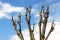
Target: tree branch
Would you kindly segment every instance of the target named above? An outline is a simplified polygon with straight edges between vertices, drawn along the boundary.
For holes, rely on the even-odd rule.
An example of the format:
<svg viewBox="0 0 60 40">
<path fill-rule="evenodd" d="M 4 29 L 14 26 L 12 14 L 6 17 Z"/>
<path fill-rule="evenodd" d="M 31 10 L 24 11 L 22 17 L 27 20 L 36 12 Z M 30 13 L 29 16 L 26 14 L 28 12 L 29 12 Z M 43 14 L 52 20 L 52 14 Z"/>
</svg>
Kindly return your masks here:
<svg viewBox="0 0 60 40">
<path fill-rule="evenodd" d="M 39 27 L 39 36 L 40 40 L 41 40 L 41 29 L 42 17 L 42 9 L 40 12 L 40 16 Z"/>
<path fill-rule="evenodd" d="M 30 40 L 35 40 L 34 37 L 34 35 L 31 29 L 30 18 L 31 20 L 31 14 L 30 16 L 31 10 L 31 5 L 29 10 L 28 6 L 26 9 L 26 19 L 28 26 L 30 36 Z"/>
<path fill-rule="evenodd" d="M 54 29 L 55 24 L 54 23 L 53 21 L 49 32 L 48 33 L 48 34 L 45 39 L 46 40 L 47 40 L 49 36 Z M 53 25 L 54 25 L 54 26 L 53 27 Z"/>
<path fill-rule="evenodd" d="M 17 34 L 21 40 L 24 40 L 23 33 L 22 35 L 21 23 L 21 14 L 22 13 L 18 14 L 18 24 L 20 28 L 18 30 Z"/>
<path fill-rule="evenodd" d="M 42 34 L 41 33 L 42 37 L 42 40 L 44 40 L 45 36 L 45 34 L 47 22 L 49 15 L 49 7 L 48 5 L 46 12 L 44 14 L 44 19 L 43 23 Z"/>
</svg>

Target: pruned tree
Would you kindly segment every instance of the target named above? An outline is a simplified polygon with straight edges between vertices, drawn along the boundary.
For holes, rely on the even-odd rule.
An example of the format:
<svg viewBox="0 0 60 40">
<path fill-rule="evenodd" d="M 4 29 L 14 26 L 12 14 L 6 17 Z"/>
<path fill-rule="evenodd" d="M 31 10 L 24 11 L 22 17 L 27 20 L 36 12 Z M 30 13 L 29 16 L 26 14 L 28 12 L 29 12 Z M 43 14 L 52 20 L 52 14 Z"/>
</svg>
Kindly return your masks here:
<svg viewBox="0 0 60 40">
<path fill-rule="evenodd" d="M 54 29 L 55 23 L 53 21 L 51 27 L 49 31 L 49 32 L 45 38 L 46 28 L 46 26 L 48 21 L 49 13 L 49 7 L 48 5 L 45 12 L 44 9 L 44 5 L 42 5 L 42 8 L 39 14 L 40 16 L 39 15 L 40 20 L 39 21 L 39 40 L 47 40 L 49 36 Z M 34 33 L 34 25 L 36 24 L 33 24 L 33 30 L 31 27 L 31 22 L 30 24 L 31 20 L 31 11 L 32 7 L 30 6 L 31 7 L 26 7 L 26 16 L 25 14 L 26 20 L 28 27 L 29 32 L 30 40 L 35 40 Z M 21 22 L 21 13 L 19 13 L 18 16 L 18 21 L 16 22 L 12 14 L 12 21 L 14 28 L 16 32 L 16 33 L 20 39 L 20 40 L 24 40 L 23 33 L 22 35 Z M 19 30 L 16 25 L 17 25 L 18 22 L 19 28 Z M 42 26 L 43 23 L 43 28 Z M 43 20 L 43 18 L 44 18 L 44 19 Z M 42 27 L 42 28 L 41 29 L 41 27 Z"/>
</svg>

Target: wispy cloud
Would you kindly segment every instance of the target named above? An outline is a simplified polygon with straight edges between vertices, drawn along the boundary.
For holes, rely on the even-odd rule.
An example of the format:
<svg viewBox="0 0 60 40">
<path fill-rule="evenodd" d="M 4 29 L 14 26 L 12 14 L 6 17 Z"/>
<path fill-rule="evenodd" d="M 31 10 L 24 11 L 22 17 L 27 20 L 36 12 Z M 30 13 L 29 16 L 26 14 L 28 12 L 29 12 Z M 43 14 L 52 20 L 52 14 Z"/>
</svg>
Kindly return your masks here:
<svg viewBox="0 0 60 40">
<path fill-rule="evenodd" d="M 50 6 L 50 14 L 52 18 L 56 21 L 60 22 L 60 18 L 59 20 L 60 16 L 60 10 L 59 12 L 60 8 L 60 2 L 56 3 Z"/>
<path fill-rule="evenodd" d="M 18 7 L 12 6 L 12 5 L 8 3 L 4 3 L 0 1 L 0 9 L 1 7 L 0 12 L 0 18 L 6 17 L 5 18 L 11 19 L 11 16 L 12 12 L 18 13 L 21 12 L 23 16 L 24 15 L 25 15 L 26 10 L 25 7 Z M 37 8 L 32 8 L 31 13 L 35 13 L 39 10 Z M 8 14 L 9 14 L 9 15 L 8 16 Z"/>
<path fill-rule="evenodd" d="M 0 18 L 5 17 L 9 18 L 7 17 L 10 17 L 6 14 L 8 13 L 17 12 L 25 12 L 25 8 L 23 7 L 17 7 L 13 6 L 8 3 L 4 3 L 0 2 L 0 9 L 1 7 L 0 12 Z"/>
</svg>

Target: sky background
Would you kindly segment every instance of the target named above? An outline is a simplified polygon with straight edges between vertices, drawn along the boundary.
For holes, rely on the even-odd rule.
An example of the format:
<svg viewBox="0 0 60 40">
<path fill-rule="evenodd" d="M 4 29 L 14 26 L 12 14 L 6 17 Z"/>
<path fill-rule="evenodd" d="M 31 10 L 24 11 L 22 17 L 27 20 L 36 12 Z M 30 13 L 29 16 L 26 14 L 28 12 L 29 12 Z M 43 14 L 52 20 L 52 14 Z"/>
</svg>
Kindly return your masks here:
<svg viewBox="0 0 60 40">
<path fill-rule="evenodd" d="M 21 12 L 22 16 L 22 20 L 21 18 L 22 22 L 21 23 L 23 35 L 25 39 L 25 40 L 29 40 L 29 37 L 28 34 L 29 36 L 28 31 L 27 27 L 28 29 L 27 24 L 25 18 L 25 10 L 26 12 L 25 7 L 29 7 L 31 4 L 32 8 L 31 15 L 32 16 L 31 21 L 31 27 L 33 23 L 37 24 L 35 25 L 35 29 L 34 33 L 36 40 L 40 39 L 39 38 L 38 33 L 38 29 L 39 15 L 39 11 L 41 10 L 42 2 L 44 4 L 45 10 L 47 6 L 47 2 L 49 6 L 49 15 L 47 27 L 46 33 L 47 35 L 49 28 L 50 30 L 51 24 L 54 20 L 56 24 L 56 25 L 54 30 L 51 34 L 48 40 L 60 40 L 59 36 L 60 38 L 60 0 L 0 0 L 0 40 L 19 40 L 19 38 L 18 38 L 12 25 L 11 18 L 13 12 L 14 16 L 14 17 L 16 20 L 17 22 L 17 17 L 19 12 Z M 38 37 L 38 38 L 37 39 L 37 37 Z"/>
</svg>

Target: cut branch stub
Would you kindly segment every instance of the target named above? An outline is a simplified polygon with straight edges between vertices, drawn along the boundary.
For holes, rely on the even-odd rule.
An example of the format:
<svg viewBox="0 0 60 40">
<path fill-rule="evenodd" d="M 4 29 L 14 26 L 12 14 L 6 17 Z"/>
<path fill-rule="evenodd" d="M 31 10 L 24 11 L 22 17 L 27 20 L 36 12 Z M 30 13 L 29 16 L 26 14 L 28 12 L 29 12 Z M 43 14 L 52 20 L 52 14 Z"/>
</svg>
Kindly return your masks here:
<svg viewBox="0 0 60 40">
<path fill-rule="evenodd" d="M 42 10 L 44 14 L 44 5 L 42 3 Z"/>
<path fill-rule="evenodd" d="M 54 27 L 56 24 L 55 25 L 53 21 L 52 23 L 51 29 L 51 33 L 54 29 Z"/>
<path fill-rule="evenodd" d="M 17 31 L 16 24 L 16 22 L 13 17 L 13 13 L 12 15 L 12 21 L 15 31 Z"/>
<path fill-rule="evenodd" d="M 19 13 L 18 16 L 18 24 L 22 23 L 21 22 L 21 13 Z"/>
<path fill-rule="evenodd" d="M 14 19 L 13 18 L 13 13 L 12 16 L 12 23 Z"/>
</svg>

